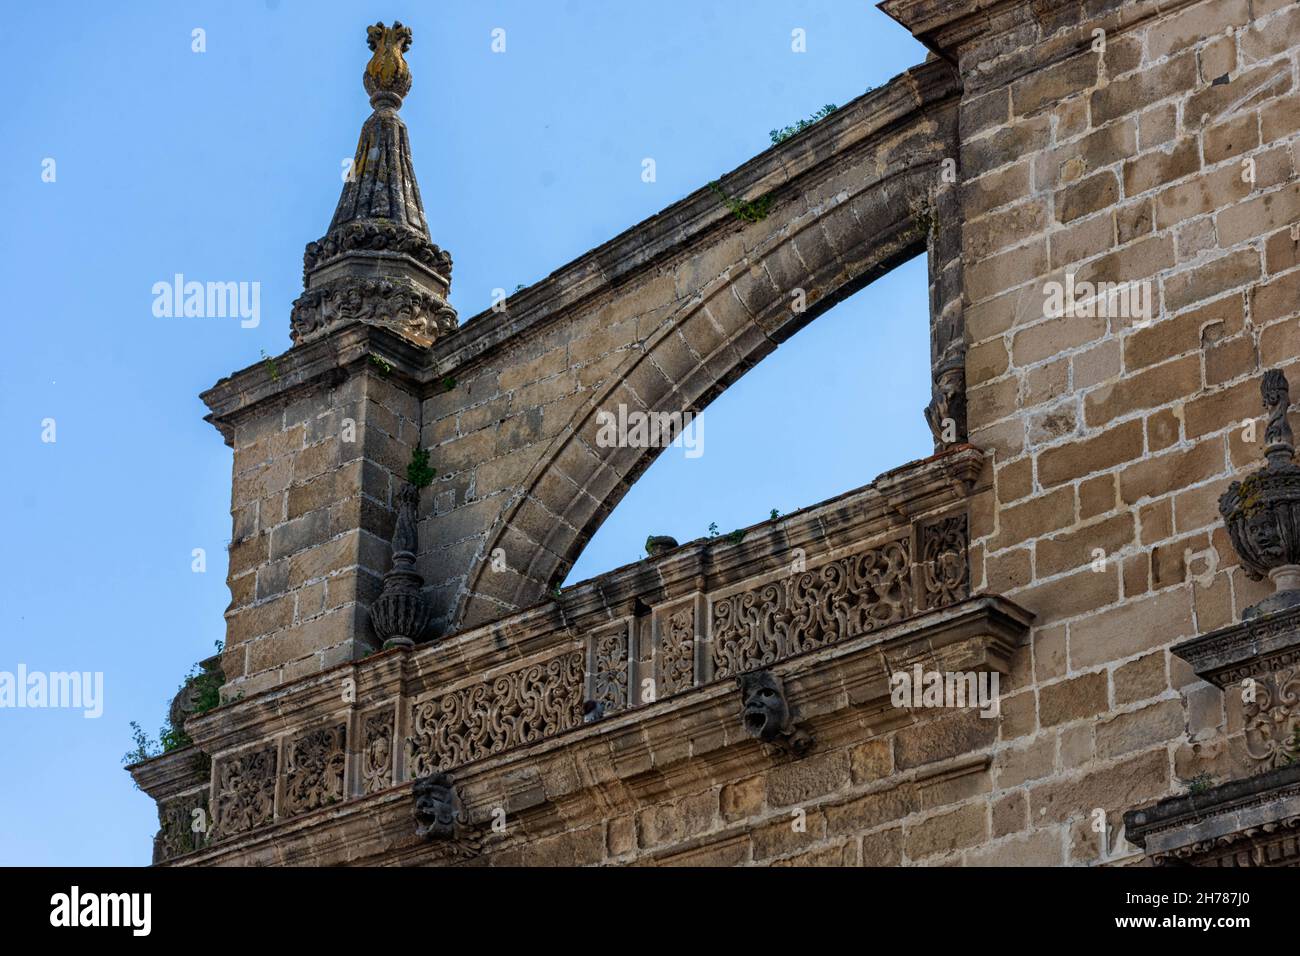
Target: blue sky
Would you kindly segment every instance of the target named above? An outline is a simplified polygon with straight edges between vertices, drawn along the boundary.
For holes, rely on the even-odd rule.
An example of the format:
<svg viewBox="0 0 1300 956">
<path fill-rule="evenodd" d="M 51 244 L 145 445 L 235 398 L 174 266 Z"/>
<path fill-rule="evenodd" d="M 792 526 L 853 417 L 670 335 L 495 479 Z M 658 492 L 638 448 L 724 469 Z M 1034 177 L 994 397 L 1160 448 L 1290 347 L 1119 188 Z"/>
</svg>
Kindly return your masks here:
<svg viewBox="0 0 1300 956">
<path fill-rule="evenodd" d="M 105 701 L 98 720 L 71 710 L 0 709 L 0 864 L 147 864 L 155 808 L 120 767 L 135 719 L 154 735 L 182 675 L 223 636 L 231 458 L 197 396 L 221 377 L 288 348 L 289 305 L 301 290 L 302 246 L 324 233 L 339 194 L 341 170 L 369 110 L 361 82 L 366 24 L 399 19 L 413 28 L 413 89 L 403 108 L 433 239 L 455 256 L 452 303 L 465 318 L 491 305 L 492 289 L 527 285 L 767 148 L 769 131 L 854 97 L 924 59 L 924 48 L 863 0 L 664 0 L 633 2 L 176 2 L 114 4 L 45 2 L 7 9 L 0 51 L 7 105 L 0 115 L 0 191 L 9 224 L 0 243 L 8 346 L 0 357 L 1 486 L 10 543 L 0 554 L 0 671 L 102 671 Z M 928 333 L 924 259 L 914 260 L 818 319 L 717 400 L 705 414 L 705 455 L 694 460 L 671 448 L 649 470 L 588 546 L 569 582 L 636 560 L 647 533 L 702 536 L 714 521 L 723 532 L 820 501 L 931 450 L 921 411 L 928 398 Z M 155 318 L 151 286 L 178 273 L 200 280 L 261 282 L 261 324 L 243 329 L 238 319 Z M 806 30 L 807 53 L 790 52 L 793 29 Z M 491 53 L 491 30 L 506 30 L 506 53 Z M 657 182 L 641 181 L 644 157 L 656 159 Z M 192 572 L 192 549 L 206 549 L 206 573 Z M 194 28 L 206 31 L 206 53 L 191 51 Z M 44 420 L 54 419 L 56 442 L 42 442 Z M 46 159 L 54 159 L 54 182 L 41 181 Z"/>
</svg>

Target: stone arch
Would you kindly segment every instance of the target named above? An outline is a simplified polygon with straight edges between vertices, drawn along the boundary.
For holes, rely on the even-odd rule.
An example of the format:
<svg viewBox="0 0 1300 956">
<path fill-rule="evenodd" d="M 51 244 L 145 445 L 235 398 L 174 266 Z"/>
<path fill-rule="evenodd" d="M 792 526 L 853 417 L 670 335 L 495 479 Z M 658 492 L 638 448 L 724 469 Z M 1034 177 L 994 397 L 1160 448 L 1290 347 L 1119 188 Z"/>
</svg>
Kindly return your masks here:
<svg viewBox="0 0 1300 956">
<path fill-rule="evenodd" d="M 935 204 L 955 203 L 955 191 L 944 188 L 944 160 L 955 155 L 955 109 L 919 98 L 914 112 L 880 131 L 875 142 L 849 156 L 829 157 L 820 182 L 792 181 L 772 192 L 774 224 L 739 228 L 728 222 L 705 236 L 703 250 L 735 249 L 733 260 L 668 311 L 667 317 L 586 397 L 521 481 L 484 538 L 452 620 L 454 628 L 474 625 L 539 601 L 561 581 L 596 530 L 661 449 L 597 446 L 598 413 L 625 405 L 630 412 L 699 412 L 779 345 L 826 310 L 908 259 L 926 251 L 930 255 L 932 351 L 936 385 L 961 364 L 960 301 L 953 237 L 959 230 L 936 231 Z M 488 558 L 498 547 L 513 555 L 529 555 L 527 564 L 509 575 L 490 572 Z M 793 289 L 805 290 L 807 306 L 801 313 L 792 308 Z M 964 420 L 954 442 L 964 440 Z"/>
</svg>

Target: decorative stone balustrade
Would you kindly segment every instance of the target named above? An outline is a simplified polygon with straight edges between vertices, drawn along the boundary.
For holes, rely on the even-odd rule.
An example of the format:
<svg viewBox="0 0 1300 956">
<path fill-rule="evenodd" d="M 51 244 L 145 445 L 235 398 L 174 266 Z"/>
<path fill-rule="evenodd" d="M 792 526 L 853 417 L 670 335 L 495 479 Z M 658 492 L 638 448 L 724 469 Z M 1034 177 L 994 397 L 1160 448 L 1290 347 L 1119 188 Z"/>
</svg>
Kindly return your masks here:
<svg viewBox="0 0 1300 956">
<path fill-rule="evenodd" d="M 736 675 L 762 668 L 778 672 L 804 718 L 854 707 L 889 710 L 888 675 L 918 663 L 947 669 L 1002 670 L 1029 621 L 1023 611 L 997 598 L 969 597 L 966 500 L 984 465 L 981 452 L 963 447 L 883 475 L 870 485 L 792 515 L 725 536 L 698 540 L 570 588 L 554 600 L 430 645 L 395 648 L 218 708 L 187 723 L 197 748 L 212 758 L 208 853 L 240 837 L 374 797 L 435 772 L 476 773 L 487 763 L 520 761 L 559 738 L 618 739 L 632 731 L 667 741 L 674 735 L 665 715 L 697 746 L 707 729 L 722 747 L 745 741 L 741 727 L 709 728 L 728 707 Z M 856 660 L 829 688 L 810 677 Z M 164 857 L 199 847 L 168 839 Z"/>
</svg>

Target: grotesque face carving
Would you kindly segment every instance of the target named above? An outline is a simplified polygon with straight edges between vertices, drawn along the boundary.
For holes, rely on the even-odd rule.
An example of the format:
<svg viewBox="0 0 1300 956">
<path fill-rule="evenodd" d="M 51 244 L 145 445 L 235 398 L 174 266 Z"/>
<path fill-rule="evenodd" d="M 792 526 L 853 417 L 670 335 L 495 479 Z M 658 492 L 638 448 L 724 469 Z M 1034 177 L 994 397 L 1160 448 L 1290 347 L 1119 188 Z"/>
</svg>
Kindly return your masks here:
<svg viewBox="0 0 1300 956">
<path fill-rule="evenodd" d="M 746 730 L 749 735 L 765 742 L 771 742 L 790 729 L 790 713 L 780 679 L 767 670 L 743 675 L 738 678 L 742 694 L 742 719 Z"/>
<path fill-rule="evenodd" d="M 417 836 L 433 839 L 448 839 L 454 835 L 457 812 L 457 799 L 453 783 L 449 775 L 441 772 L 417 779 L 414 783 L 413 790 L 415 801 L 414 813 L 417 823 Z"/>
<path fill-rule="evenodd" d="M 1284 559 L 1284 547 L 1272 512 L 1264 507 L 1250 515 L 1247 519 L 1245 529 L 1246 539 L 1263 563 Z"/>
</svg>

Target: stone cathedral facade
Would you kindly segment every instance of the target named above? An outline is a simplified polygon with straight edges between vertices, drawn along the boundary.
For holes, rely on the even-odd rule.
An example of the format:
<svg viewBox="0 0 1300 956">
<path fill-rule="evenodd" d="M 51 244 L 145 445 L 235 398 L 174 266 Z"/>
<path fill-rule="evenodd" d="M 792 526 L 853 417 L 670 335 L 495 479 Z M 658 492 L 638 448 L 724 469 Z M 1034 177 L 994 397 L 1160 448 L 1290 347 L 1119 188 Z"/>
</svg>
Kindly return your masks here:
<svg viewBox="0 0 1300 956">
<path fill-rule="evenodd" d="M 1287 865 L 1300 857 L 1300 475 L 1288 413 L 1300 355 L 1300 5 L 1292 0 L 885 0 L 880 7 L 933 51 L 927 60 L 745 163 L 711 189 L 700 190 L 464 323 L 448 303 L 453 260 L 429 232 L 400 106 L 412 89 L 407 26 L 370 26 L 369 102 L 349 180 L 324 235 L 308 245 L 285 354 L 235 373 L 203 393 L 211 422 L 234 451 L 229 591 L 221 705 L 198 713 L 184 693 L 172 708 L 193 743 L 129 768 L 159 808 L 156 864 L 689 865 Z M 933 398 L 925 411 L 935 450 L 825 502 L 729 535 L 682 543 L 654 537 L 644 560 L 562 589 L 579 552 L 659 449 L 596 440 L 602 418 L 621 408 L 663 420 L 697 411 L 824 310 L 919 253 L 929 260 Z"/>
</svg>

